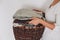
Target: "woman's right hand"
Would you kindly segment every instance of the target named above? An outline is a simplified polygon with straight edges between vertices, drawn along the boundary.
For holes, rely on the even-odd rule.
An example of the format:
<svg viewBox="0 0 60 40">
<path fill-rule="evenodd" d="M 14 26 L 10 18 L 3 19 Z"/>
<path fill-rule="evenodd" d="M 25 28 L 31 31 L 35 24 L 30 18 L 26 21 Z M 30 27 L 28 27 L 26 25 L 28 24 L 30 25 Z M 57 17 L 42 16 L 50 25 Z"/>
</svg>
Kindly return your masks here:
<svg viewBox="0 0 60 40">
<path fill-rule="evenodd" d="M 31 21 L 30 20 L 29 24 L 38 25 L 40 22 L 41 24 L 43 20 L 35 17 L 33 17 Z"/>
<path fill-rule="evenodd" d="M 34 11 L 38 12 L 42 12 L 45 13 L 41 10 L 33 9 Z"/>
</svg>

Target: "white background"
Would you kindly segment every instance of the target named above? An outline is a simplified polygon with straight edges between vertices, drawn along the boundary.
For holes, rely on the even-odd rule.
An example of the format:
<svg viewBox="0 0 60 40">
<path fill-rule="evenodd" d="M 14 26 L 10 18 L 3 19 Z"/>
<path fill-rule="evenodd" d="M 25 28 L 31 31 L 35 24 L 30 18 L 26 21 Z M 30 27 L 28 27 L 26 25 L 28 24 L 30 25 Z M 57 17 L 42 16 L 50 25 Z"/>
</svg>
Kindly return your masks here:
<svg viewBox="0 0 60 40">
<path fill-rule="evenodd" d="M 49 0 L 0 0 L 0 40 L 14 40 L 13 29 L 12 28 L 13 24 L 12 26 L 13 22 L 12 24 L 13 20 L 13 15 L 16 11 L 17 10 L 23 7 L 26 7 L 27 5 L 30 6 L 34 8 L 39 8 L 37 9 L 42 8 L 40 9 L 45 10 L 49 5 L 49 1 L 51 0 L 47 1 Z"/>
</svg>

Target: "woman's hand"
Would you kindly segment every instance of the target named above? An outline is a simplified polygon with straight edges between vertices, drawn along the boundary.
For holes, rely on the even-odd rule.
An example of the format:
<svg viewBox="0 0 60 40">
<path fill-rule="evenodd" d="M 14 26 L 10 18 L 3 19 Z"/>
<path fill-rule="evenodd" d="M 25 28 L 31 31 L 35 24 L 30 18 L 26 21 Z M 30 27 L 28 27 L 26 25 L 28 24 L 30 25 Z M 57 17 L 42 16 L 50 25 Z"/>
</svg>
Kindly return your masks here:
<svg viewBox="0 0 60 40">
<path fill-rule="evenodd" d="M 52 24 L 41 19 L 35 17 L 31 19 L 33 20 L 28 23 L 36 25 L 40 23 L 41 24 L 45 26 L 43 27 L 47 27 L 52 30 L 56 27 L 55 26 L 53 22 Z"/>
<path fill-rule="evenodd" d="M 43 20 L 35 17 L 31 19 L 33 20 L 29 22 L 31 24 L 36 25 L 40 23 L 42 23 Z"/>
</svg>

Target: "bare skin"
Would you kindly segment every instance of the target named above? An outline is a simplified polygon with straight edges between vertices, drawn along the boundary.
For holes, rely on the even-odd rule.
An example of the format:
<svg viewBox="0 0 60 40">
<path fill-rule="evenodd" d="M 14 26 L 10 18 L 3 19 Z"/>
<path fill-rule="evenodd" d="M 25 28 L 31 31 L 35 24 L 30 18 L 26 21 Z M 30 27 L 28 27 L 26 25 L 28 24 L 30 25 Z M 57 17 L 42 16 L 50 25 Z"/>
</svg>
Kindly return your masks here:
<svg viewBox="0 0 60 40">
<path fill-rule="evenodd" d="M 34 17 L 32 18 L 33 20 L 28 23 L 30 23 L 36 25 L 40 23 L 46 27 L 52 30 L 55 28 L 55 24 L 53 23 L 48 22 L 38 18 Z M 53 6 L 59 2 L 59 0 L 54 0 L 52 4 L 50 5 Z"/>
</svg>

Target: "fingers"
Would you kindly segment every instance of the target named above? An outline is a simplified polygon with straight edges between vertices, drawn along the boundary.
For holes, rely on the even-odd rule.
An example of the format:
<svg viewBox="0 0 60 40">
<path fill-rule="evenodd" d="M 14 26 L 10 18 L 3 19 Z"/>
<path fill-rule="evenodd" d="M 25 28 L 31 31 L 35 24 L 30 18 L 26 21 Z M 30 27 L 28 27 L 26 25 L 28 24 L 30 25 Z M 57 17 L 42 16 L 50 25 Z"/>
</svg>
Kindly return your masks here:
<svg viewBox="0 0 60 40">
<path fill-rule="evenodd" d="M 41 10 L 34 9 L 32 10 L 39 12 L 43 12 Z"/>
<path fill-rule="evenodd" d="M 37 19 L 38 20 L 35 19 L 29 22 L 29 24 L 31 24 L 35 25 L 39 24 L 39 20 Z"/>
</svg>

